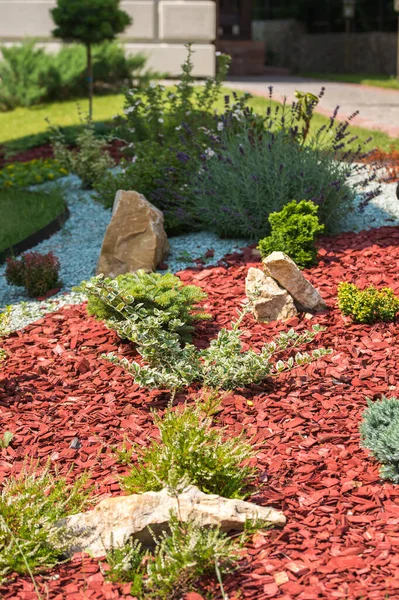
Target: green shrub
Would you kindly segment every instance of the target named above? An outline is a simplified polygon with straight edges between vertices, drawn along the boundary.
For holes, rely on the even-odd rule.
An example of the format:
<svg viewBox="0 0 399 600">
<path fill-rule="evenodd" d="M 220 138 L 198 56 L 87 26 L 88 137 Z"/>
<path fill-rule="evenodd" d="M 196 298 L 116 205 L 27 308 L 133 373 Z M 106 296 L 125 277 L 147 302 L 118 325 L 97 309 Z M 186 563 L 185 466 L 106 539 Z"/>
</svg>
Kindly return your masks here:
<svg viewBox="0 0 399 600">
<path fill-rule="evenodd" d="M 24 287 L 30 297 L 36 298 L 44 295 L 48 292 L 60 286 L 59 275 L 60 264 L 58 258 L 51 252 L 45 255 L 35 252 L 29 252 L 22 255 L 20 259 L 8 258 L 5 276 L 9 284 Z"/>
<path fill-rule="evenodd" d="M 0 108 L 5 111 L 21 106 L 30 106 L 47 101 L 81 97 L 87 93 L 87 62 L 86 51 L 83 46 L 65 45 L 56 53 L 48 53 L 36 45 L 34 41 L 25 41 L 20 44 L 1 48 L 2 58 L 0 62 Z M 125 54 L 123 45 L 116 42 L 106 42 L 102 44 L 93 46 L 92 58 L 93 66 L 94 88 L 97 93 L 101 93 L 120 90 L 122 86 L 139 86 L 151 79 L 160 75 L 145 68 L 146 58 L 140 54 L 129 56 Z"/>
<path fill-rule="evenodd" d="M 324 226 L 319 224 L 317 213 L 319 209 L 313 202 L 305 201 L 298 202 L 294 200 L 286 205 L 280 212 L 271 213 L 268 218 L 271 228 L 271 235 L 259 242 L 258 249 L 260 250 L 262 258 L 264 258 L 274 251 L 281 251 L 288 255 L 299 267 L 304 268 L 314 263 L 317 255 L 317 251 L 315 247 L 315 237 L 324 230 Z"/>
<path fill-rule="evenodd" d="M 48 466 L 40 470 L 38 465 L 33 464 L 24 468 L 19 475 L 6 478 L 0 494 L 0 583 L 13 573 L 30 574 L 52 567 L 60 561 L 64 555 L 67 543 L 62 529 L 55 526 L 56 521 L 70 514 L 77 513 L 88 504 L 87 477 L 83 476 L 77 479 L 74 484 L 69 484 L 64 477 L 52 475 Z"/>
<path fill-rule="evenodd" d="M 31 106 L 52 95 L 53 91 L 58 88 L 60 81 L 60 76 L 55 67 L 53 59 L 43 49 L 35 47 L 35 43 L 30 41 L 9 47 L 1 46 L 2 59 L 0 63 L 0 109 L 12 109 L 18 106 Z"/>
<path fill-rule="evenodd" d="M 394 320 L 399 310 L 399 299 L 390 288 L 383 288 L 380 290 L 372 286 L 361 291 L 356 285 L 346 282 L 341 282 L 338 287 L 338 306 L 344 316 L 351 316 L 354 323 L 365 323 L 370 324 L 379 321 L 389 322 Z"/>
<path fill-rule="evenodd" d="M 240 541 L 229 537 L 217 528 L 202 528 L 191 521 L 184 523 L 180 522 L 176 515 L 172 514 L 169 523 L 169 533 L 165 533 L 155 540 L 156 545 L 154 553 L 145 552 L 138 542 L 131 542 L 121 549 L 115 549 L 107 555 L 107 561 L 111 568 L 107 577 L 113 581 L 133 582 L 131 594 L 139 598 L 152 598 L 158 600 L 179 600 L 188 592 L 197 590 L 202 580 L 210 577 L 217 579 L 222 590 L 222 575 L 231 572 L 239 558 Z"/>
<path fill-rule="evenodd" d="M 216 130 L 216 122 L 212 113 L 213 104 L 222 92 L 222 82 L 228 70 L 229 58 L 225 55 L 218 56 L 217 74 L 215 78 L 209 78 L 199 90 L 193 75 L 192 50 L 188 45 L 188 56 L 182 67 L 182 71 L 176 88 L 166 89 L 160 84 L 150 83 L 140 89 L 127 91 L 125 95 L 124 115 L 116 119 L 116 137 L 126 142 L 125 154 L 126 159 L 122 164 L 122 172 L 106 175 L 105 179 L 96 187 L 101 202 L 106 206 L 111 206 L 117 189 L 134 189 L 145 195 L 147 199 L 160 209 L 165 214 L 165 228 L 169 235 L 192 230 L 196 214 L 195 205 L 196 200 L 195 193 L 191 192 L 188 187 L 192 174 L 185 163 L 203 153 L 208 143 L 207 133 Z"/>
<path fill-rule="evenodd" d="M 113 279 L 97 276 L 88 281 L 81 284 L 80 289 L 89 295 L 87 309 L 89 314 L 107 322 L 110 327 L 119 331 L 125 321 L 132 319 L 140 319 L 140 311 L 145 311 L 146 317 L 161 314 L 163 329 L 175 331 L 182 340 L 191 340 L 191 334 L 194 330 L 193 326 L 197 321 L 210 318 L 208 314 L 201 310 L 197 305 L 208 296 L 199 287 L 192 285 L 184 285 L 180 279 L 172 274 L 147 273 L 142 270 L 132 274 L 121 275 Z M 126 330 L 122 335 L 135 342 L 135 336 L 131 337 L 131 333 Z"/>
<path fill-rule="evenodd" d="M 226 126 L 221 133 L 221 143 L 211 144 L 203 160 L 203 164 L 196 177 L 192 177 L 190 187 L 197 192 L 197 206 L 203 226 L 225 237 L 240 237 L 258 240 L 270 234 L 269 214 L 280 210 L 294 198 L 302 198 L 319 204 L 319 218 L 328 233 L 332 232 L 338 221 L 337 214 L 344 213 L 351 208 L 355 193 L 345 181 L 352 170 L 348 164 L 335 160 L 334 152 L 322 147 L 317 138 L 307 138 L 307 144 L 303 145 L 300 138 L 296 139 L 284 129 L 273 131 L 267 129 L 261 134 L 254 136 L 245 116 L 238 114 L 238 118 L 242 119 L 239 133 Z"/>
<path fill-rule="evenodd" d="M 279 335 L 274 341 L 264 345 L 259 353 L 252 350 L 244 351 L 242 346 L 240 325 L 245 314 L 251 310 L 249 304 L 236 321 L 232 323 L 231 329 L 222 329 L 205 350 L 199 351 L 190 343 L 182 347 L 180 338 L 176 330 L 182 324 L 179 320 L 167 331 L 163 328 L 164 318 L 162 312 L 150 313 L 142 308 L 131 314 L 126 313 L 127 319 L 119 323 L 117 331 L 121 336 L 135 341 L 139 353 L 147 365 L 143 365 L 120 358 L 112 353 L 104 357 L 112 362 L 125 368 L 134 378 L 141 387 L 175 390 L 187 386 L 195 382 L 210 388 L 227 390 L 263 382 L 265 378 L 279 373 L 296 365 L 305 364 L 330 352 L 324 349 L 314 350 L 311 355 L 299 352 L 284 362 L 276 359 L 276 354 L 288 347 L 312 341 L 321 328 L 317 326 L 313 326 L 313 332 L 298 334 L 293 330 Z M 118 303 L 119 296 L 115 295 L 111 301 Z"/>
<path fill-rule="evenodd" d="M 168 484 L 171 478 L 175 481 L 186 480 L 206 493 L 215 493 L 228 498 L 243 498 L 248 492 L 247 488 L 254 478 L 254 468 L 246 464 L 254 455 L 252 448 L 241 436 L 226 437 L 227 430 L 212 429 L 212 418 L 208 417 L 201 404 L 193 407 L 185 406 L 183 410 L 175 410 L 167 409 L 162 418 L 154 413 L 154 421 L 160 432 L 160 442 L 154 440 L 146 449 L 135 445 L 134 450 L 138 453 L 137 465 L 133 466 L 129 474 L 122 479 L 122 486 L 129 493 L 140 493 L 153 490 L 160 490 Z"/>
<path fill-rule="evenodd" d="M 388 399 L 384 397 L 376 402 L 369 401 L 368 408 L 364 411 L 362 422 L 360 426 L 361 440 L 362 445 L 370 451 L 377 461 L 382 462 L 381 472 L 381 476 L 394 482 L 399 484 L 399 400 L 395 398 Z"/>
<path fill-rule="evenodd" d="M 81 179 L 83 188 L 90 189 L 103 177 L 105 172 L 116 164 L 113 160 L 107 150 L 107 143 L 102 139 L 97 137 L 95 131 L 94 124 L 88 119 L 76 139 L 77 148 L 72 150 L 66 145 L 65 137 L 60 128 L 56 127 L 51 127 L 51 141 L 53 146 L 54 156 L 63 169 L 75 174 Z"/>
<path fill-rule="evenodd" d="M 53 181 L 68 174 L 67 170 L 61 166 L 59 162 L 53 159 L 36 159 L 26 162 L 17 162 L 9 164 L 0 169 L 0 189 L 20 188 L 40 184 L 49 181 Z"/>
</svg>

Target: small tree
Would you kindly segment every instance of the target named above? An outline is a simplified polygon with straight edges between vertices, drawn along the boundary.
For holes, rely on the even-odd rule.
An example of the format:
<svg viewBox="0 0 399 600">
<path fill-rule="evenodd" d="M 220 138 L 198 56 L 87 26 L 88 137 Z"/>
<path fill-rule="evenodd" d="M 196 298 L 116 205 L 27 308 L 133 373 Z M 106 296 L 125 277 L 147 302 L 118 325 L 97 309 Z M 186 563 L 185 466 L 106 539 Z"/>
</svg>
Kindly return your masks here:
<svg viewBox="0 0 399 600">
<path fill-rule="evenodd" d="M 52 32 L 54 36 L 68 42 L 77 42 L 85 45 L 87 53 L 87 65 L 89 89 L 89 117 L 92 118 L 93 80 L 92 53 L 92 45 L 115 39 L 116 35 L 121 34 L 132 21 L 128 14 L 119 8 L 120 0 L 57 0 L 57 6 L 51 10 L 52 17 L 56 27 Z"/>
</svg>

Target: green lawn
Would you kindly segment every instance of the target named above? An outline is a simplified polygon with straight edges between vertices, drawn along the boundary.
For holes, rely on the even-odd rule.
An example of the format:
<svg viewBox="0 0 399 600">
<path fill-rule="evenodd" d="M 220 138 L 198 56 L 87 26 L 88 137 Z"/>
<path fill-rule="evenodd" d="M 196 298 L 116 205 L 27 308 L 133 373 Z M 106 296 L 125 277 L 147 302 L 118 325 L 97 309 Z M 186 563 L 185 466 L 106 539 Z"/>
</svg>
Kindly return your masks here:
<svg viewBox="0 0 399 600">
<path fill-rule="evenodd" d="M 305 73 L 301 73 L 301 76 L 320 80 L 335 81 L 339 82 L 360 84 L 399 90 L 399 79 L 393 76 L 356 74 L 352 74 L 312 73 L 307 72 Z"/>
<path fill-rule="evenodd" d="M 62 196 L 59 192 L 54 192 L 50 194 L 42 192 L 33 192 L 21 190 L 0 190 L 1 219 L 0 236 L 0 251 L 4 250 L 26 238 L 42 228 L 53 220 L 61 213 L 65 206 L 65 203 Z"/>
<path fill-rule="evenodd" d="M 28 109 L 24 108 L 18 108 L 13 111 L 0 113 L 0 144 L 5 144 L 10 151 L 17 151 L 32 147 L 47 141 L 47 118 L 55 125 L 60 125 L 67 128 L 66 132 L 72 140 L 80 126 L 80 119 L 77 108 L 78 104 L 83 111 L 87 110 L 88 103 L 86 99 L 47 104 Z M 110 131 L 112 124 L 112 117 L 121 112 L 124 101 L 124 95 L 117 95 L 101 96 L 94 99 L 94 120 L 99 131 Z M 399 139 L 390 137 L 384 133 L 361 128 L 352 127 L 351 131 L 359 136 L 360 141 L 364 141 L 370 137 L 374 139 L 369 147 L 376 147 L 388 152 L 392 146 L 399 150 Z M 264 113 L 269 103 L 268 99 L 260 96 L 251 98 L 250 104 L 258 113 Z M 316 129 L 329 122 L 329 118 L 315 113 L 311 128 Z M 222 96 L 214 108 L 223 111 L 224 101 Z M 225 93 L 231 95 L 231 90 L 226 89 Z M 273 107 L 278 103 L 273 102 Z"/>
</svg>

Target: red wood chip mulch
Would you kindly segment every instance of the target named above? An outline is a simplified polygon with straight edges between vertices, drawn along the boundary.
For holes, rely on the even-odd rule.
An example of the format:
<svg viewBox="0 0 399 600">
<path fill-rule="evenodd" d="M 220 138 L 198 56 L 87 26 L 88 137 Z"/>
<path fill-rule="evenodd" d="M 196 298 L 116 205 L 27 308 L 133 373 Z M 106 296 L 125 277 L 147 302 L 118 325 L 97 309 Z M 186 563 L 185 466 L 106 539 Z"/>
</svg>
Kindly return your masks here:
<svg viewBox="0 0 399 600">
<path fill-rule="evenodd" d="M 255 502 L 272 505 L 284 511 L 288 522 L 284 528 L 256 534 L 246 550 L 238 572 L 225 581 L 229 598 L 247 598 L 252 600 L 368 599 L 399 598 L 399 487 L 379 479 L 378 466 L 360 446 L 358 426 L 368 400 L 398 394 L 399 324 L 354 325 L 343 319 L 336 307 L 337 284 L 344 279 L 362 285 L 390 286 L 399 293 L 399 228 L 388 227 L 359 234 L 347 234 L 321 240 L 319 264 L 305 273 L 327 301 L 329 310 L 309 320 L 302 316 L 287 323 L 258 324 L 246 317 L 244 342 L 256 348 L 290 326 L 302 331 L 315 322 L 328 327 L 313 346 L 331 347 L 334 354 L 263 385 L 239 390 L 224 399 L 220 421 L 233 436 L 245 429 L 258 446 L 257 462 L 260 474 Z M 51 314 L 5 340 L 3 345 L 10 354 L 0 374 L 0 416 L 2 429 L 16 433 L 10 447 L 0 451 L 0 480 L 19 470 L 26 456 L 49 460 L 66 474 L 73 464 L 72 477 L 88 469 L 100 495 L 119 495 L 118 474 L 124 472 L 112 452 L 112 447 L 120 444 L 125 436 L 143 445 L 156 433 L 149 409 L 166 407 L 167 394 L 140 390 L 123 370 L 102 360 L 99 355 L 112 350 L 133 356 L 134 352 L 103 325 L 88 317 L 82 305 Z M 244 280 L 249 265 L 257 265 L 249 250 L 242 255 L 230 255 L 227 266 L 181 272 L 181 280 L 199 285 L 210 294 L 205 306 L 216 318 L 199 326 L 196 343 L 203 347 L 219 328 L 228 323 L 244 298 Z M 58 600 L 129 598 L 129 587 L 105 582 L 99 562 L 79 555 L 73 561 L 36 578 L 43 597 Z M 18 577 L 0 588 L 0 596 L 6 599 L 32 600 L 37 596 L 28 577 Z M 69 448 L 74 437 L 79 437 L 81 449 Z M 193 391 L 178 396 L 179 403 Z M 211 597 L 221 598 L 216 587 Z"/>
</svg>

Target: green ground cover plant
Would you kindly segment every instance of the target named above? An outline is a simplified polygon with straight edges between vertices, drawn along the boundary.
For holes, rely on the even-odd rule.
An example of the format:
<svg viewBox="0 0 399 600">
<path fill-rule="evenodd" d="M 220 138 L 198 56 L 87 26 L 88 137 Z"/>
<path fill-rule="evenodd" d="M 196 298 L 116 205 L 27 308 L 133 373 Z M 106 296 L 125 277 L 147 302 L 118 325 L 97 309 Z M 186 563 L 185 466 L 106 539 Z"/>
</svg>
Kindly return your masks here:
<svg viewBox="0 0 399 600">
<path fill-rule="evenodd" d="M 160 441 L 154 440 L 148 446 L 143 448 L 136 445 L 131 450 L 137 454 L 137 463 L 131 467 L 129 474 L 122 478 L 122 488 L 129 493 L 140 493 L 160 490 L 172 481 L 186 480 L 188 484 L 193 484 L 206 493 L 215 493 L 228 498 L 245 498 L 249 492 L 249 487 L 255 476 L 255 469 L 247 464 L 254 455 L 254 450 L 243 436 L 229 438 L 226 429 L 213 429 L 213 422 L 202 403 L 193 406 L 186 405 L 182 410 L 168 408 L 162 417 L 155 413 L 153 414 L 154 422 L 160 432 Z"/>
<path fill-rule="evenodd" d="M 89 504 L 89 492 L 87 488 L 87 476 L 82 476 L 71 485 L 65 478 L 51 472 L 49 465 L 41 469 L 37 463 L 26 464 L 20 474 L 8 477 L 4 482 L 0 495 L 0 582 L 6 581 L 7 576 L 13 573 L 34 575 L 33 574 L 52 567 L 64 557 L 66 539 L 62 539 L 62 529 L 55 526 L 56 521 L 68 515 L 79 512 Z"/>
<path fill-rule="evenodd" d="M 6 261 L 7 265 L 5 273 L 8 284 L 24 287 L 30 297 L 35 298 L 43 296 L 50 291 L 60 287 L 59 273 L 60 265 L 58 258 L 51 252 L 47 254 L 43 255 L 37 252 L 29 252 L 21 255 L 20 259 L 8 258 Z"/>
<path fill-rule="evenodd" d="M 79 289 L 88 295 L 87 312 L 98 319 L 106 321 L 108 326 L 132 341 L 137 342 L 133 331 L 123 325 L 125 321 L 131 319 L 140 319 L 141 312 L 147 316 L 159 316 L 162 321 L 162 329 L 174 331 L 182 341 L 190 341 L 194 328 L 195 323 L 211 316 L 199 308 L 199 303 L 206 299 L 207 295 L 199 287 L 192 285 L 184 285 L 180 279 L 172 274 L 147 273 L 141 270 L 131 274 L 120 275 L 114 279 L 97 276 L 87 282 L 83 282 Z"/>
<path fill-rule="evenodd" d="M 40 184 L 49 181 L 53 181 L 67 175 L 68 171 L 56 160 L 48 158 L 49 159 L 35 159 L 25 162 L 16 162 L 8 164 L 0 169 L 0 189 L 6 190 L 12 188 L 21 188 Z"/>
<path fill-rule="evenodd" d="M 131 594 L 139 598 L 152 598 L 158 600 L 177 600 L 190 591 L 196 591 L 202 580 L 210 577 L 218 580 L 223 598 L 227 598 L 223 591 L 222 576 L 234 570 L 239 557 L 242 540 L 229 537 L 217 528 L 202 528 L 190 521 L 186 523 L 180 522 L 177 515 L 172 514 L 169 523 L 170 531 L 155 539 L 155 549 L 153 553 L 147 552 L 136 542 L 128 543 L 124 548 L 112 550 L 107 556 L 107 561 L 110 566 L 108 577 L 111 581 L 124 582 L 132 582 Z"/>
<path fill-rule="evenodd" d="M 350 316 L 355 323 L 364 323 L 371 324 L 379 321 L 390 322 L 394 320 L 399 310 L 399 298 L 396 296 L 391 288 L 383 288 L 379 290 L 373 286 L 360 290 L 356 285 L 346 282 L 341 282 L 338 287 L 338 306 L 344 316 Z"/>
<path fill-rule="evenodd" d="M 399 399 L 395 398 L 389 399 L 385 397 L 374 402 L 369 401 L 368 408 L 364 411 L 360 429 L 362 446 L 368 449 L 377 461 L 383 464 L 380 471 L 382 478 L 391 480 L 395 483 L 399 483 Z"/>
<path fill-rule="evenodd" d="M 30 191 L 23 189 L 10 189 L 0 190 L 0 201 L 2 216 L 2 224 L 0 230 L 0 251 L 4 250 L 10 247 L 36 232 L 52 221 L 64 211 L 66 205 L 63 197 L 59 190 L 53 188 L 50 192 L 38 191 Z"/>
<path fill-rule="evenodd" d="M 305 200 L 298 202 L 294 200 L 284 206 L 280 212 L 271 213 L 268 218 L 271 228 L 271 235 L 260 241 L 258 247 L 261 253 L 262 258 L 264 258 L 274 251 L 281 251 L 288 255 L 300 268 L 305 268 L 315 263 L 317 252 L 315 245 L 315 240 L 316 236 L 324 231 L 324 226 L 319 224 L 318 213 L 319 207 L 313 203 Z"/>
</svg>

